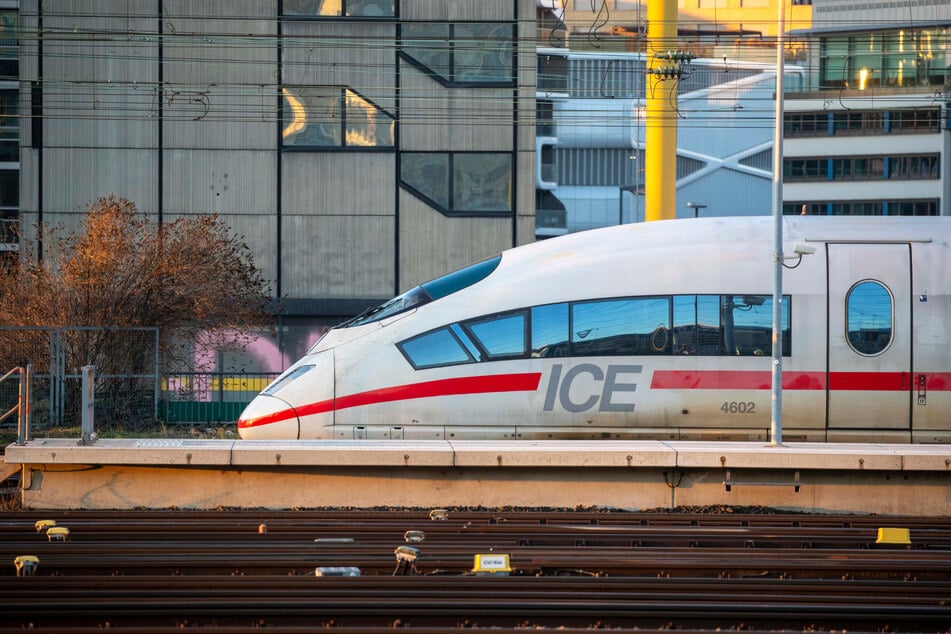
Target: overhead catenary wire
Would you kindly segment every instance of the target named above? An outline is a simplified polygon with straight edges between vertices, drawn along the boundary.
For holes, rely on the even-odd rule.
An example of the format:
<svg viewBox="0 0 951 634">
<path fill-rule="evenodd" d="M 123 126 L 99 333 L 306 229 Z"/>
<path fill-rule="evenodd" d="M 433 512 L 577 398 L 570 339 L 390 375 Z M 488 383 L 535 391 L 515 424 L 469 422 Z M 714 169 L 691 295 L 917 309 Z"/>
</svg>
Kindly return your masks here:
<svg viewBox="0 0 951 634">
<path fill-rule="evenodd" d="M 364 56 L 377 53 L 392 65 L 398 63 L 400 53 L 411 53 L 439 43 L 438 38 L 413 37 L 336 36 L 320 33 L 329 21 L 296 21 L 276 16 L 240 16 L 205 13 L 185 16 L 142 14 L 107 16 L 94 9 L 71 8 L 68 12 L 45 14 L 42 34 L 25 27 L 37 18 L 22 12 L 16 38 L 25 52 L 42 37 L 44 61 L 43 77 L 30 76 L 28 66 L 20 76 L 0 79 L 32 84 L 43 91 L 42 118 L 117 121 L 144 119 L 256 122 L 273 124 L 278 116 L 281 86 L 308 85 L 308 77 L 319 71 L 322 77 L 336 74 L 337 82 L 327 81 L 327 85 L 348 86 L 404 126 L 446 124 L 465 119 L 468 125 L 536 125 L 531 113 L 513 114 L 512 97 L 530 104 L 536 97 L 532 86 L 479 86 L 478 76 L 472 90 L 462 87 L 451 91 L 429 79 L 400 85 L 387 81 L 386 71 L 353 61 L 349 51 Z M 680 127 L 709 127 L 728 120 L 731 127 L 764 128 L 771 127 L 773 95 L 765 89 L 761 94 L 747 95 L 742 120 L 737 121 L 731 108 L 716 108 L 717 101 L 732 102 L 732 98 L 707 96 L 702 107 L 679 106 Z M 540 36 L 518 50 L 511 49 L 517 78 L 538 68 L 534 47 L 550 45 L 547 37 Z M 593 109 L 587 120 L 562 118 L 559 126 L 586 125 L 627 126 L 613 111 Z M 454 41 L 455 55 L 481 52 L 486 41 L 461 38 Z M 164 81 L 159 83 L 154 72 L 161 43 Z M 488 67 L 490 77 L 512 71 L 512 67 Z M 918 94 L 893 96 L 895 102 L 921 100 Z M 398 32 L 396 22 L 381 22 L 373 27 Z M 950 49 L 947 36 L 932 40 L 932 46 Z M 278 35 L 277 21 L 295 26 Z M 279 46 L 283 55 L 279 68 L 275 52 Z M 158 19 L 163 20 L 164 32 L 159 34 Z M 21 118 L 33 117 L 32 112 L 20 112 Z"/>
</svg>

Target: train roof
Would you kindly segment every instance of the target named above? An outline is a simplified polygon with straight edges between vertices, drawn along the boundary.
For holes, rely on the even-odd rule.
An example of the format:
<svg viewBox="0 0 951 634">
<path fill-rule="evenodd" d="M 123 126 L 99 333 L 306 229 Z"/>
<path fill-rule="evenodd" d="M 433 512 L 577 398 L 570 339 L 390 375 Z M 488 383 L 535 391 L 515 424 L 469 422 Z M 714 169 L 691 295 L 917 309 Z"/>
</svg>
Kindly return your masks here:
<svg viewBox="0 0 951 634">
<path fill-rule="evenodd" d="M 556 257 L 577 252 L 588 252 L 603 255 L 629 253 L 632 246 L 642 249 L 662 249 L 707 246 L 715 247 L 730 243 L 745 243 L 761 245 L 772 254 L 774 223 L 772 216 L 733 217 L 667 220 L 614 226 L 574 233 L 505 251 L 507 259 L 523 258 Z M 785 216 L 783 223 L 784 245 L 790 250 L 795 242 L 825 243 L 830 242 L 948 242 L 951 237 L 951 217 L 941 216 L 924 217 L 842 216 Z"/>
<path fill-rule="evenodd" d="M 735 292 L 770 293 L 773 286 L 774 221 L 771 216 L 666 220 L 617 226 L 574 233 L 504 251 L 500 265 L 492 275 L 464 292 L 470 306 L 492 306 L 502 310 L 574 299 L 632 295 Z M 792 216 L 784 218 L 783 235 L 784 253 L 791 256 L 796 242 L 806 242 L 820 248 L 823 243 L 948 243 L 951 238 L 951 217 L 846 217 Z M 824 278 L 824 257 L 807 256 L 795 275 L 790 272 L 784 285 L 787 292 L 812 292 L 818 275 Z"/>
</svg>

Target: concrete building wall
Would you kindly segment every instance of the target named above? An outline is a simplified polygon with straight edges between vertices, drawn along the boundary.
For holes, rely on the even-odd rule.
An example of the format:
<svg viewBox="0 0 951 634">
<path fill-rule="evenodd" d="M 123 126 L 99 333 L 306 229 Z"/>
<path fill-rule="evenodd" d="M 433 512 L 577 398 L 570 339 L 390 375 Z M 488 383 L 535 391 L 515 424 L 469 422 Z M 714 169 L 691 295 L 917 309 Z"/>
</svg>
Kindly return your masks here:
<svg viewBox="0 0 951 634">
<path fill-rule="evenodd" d="M 297 4 L 246 0 L 224 3 L 207 0 L 109 0 L 80 4 L 67 0 L 22 0 L 21 108 L 40 117 L 38 127 L 27 117 L 21 122 L 21 219 L 25 229 L 39 221 L 75 227 L 91 200 L 111 194 L 126 197 L 160 223 L 195 214 L 218 213 L 246 240 L 290 318 L 333 321 L 429 279 L 534 238 L 534 188 L 535 0 L 396 0 L 394 16 L 346 18 L 292 14 Z M 400 50 L 401 33 L 412 31 L 414 22 L 465 31 L 472 25 L 492 24 L 511 34 L 498 59 L 511 60 L 507 81 L 446 81 Z M 487 210 L 437 208 L 404 182 L 404 153 L 433 153 L 480 168 L 477 153 L 507 156 L 506 207 Z M 335 145 L 318 142 L 300 143 L 292 134 L 316 119 L 334 129 L 342 119 L 358 127 L 352 140 L 349 126 Z M 465 46 L 434 38 L 445 50 L 483 50 L 485 43 L 470 36 Z M 339 110 L 329 114 L 313 105 L 340 90 Z M 367 131 L 378 136 L 367 145 L 356 138 Z M 292 105 L 284 88 L 301 92 Z M 368 123 L 351 123 L 365 112 Z"/>
</svg>

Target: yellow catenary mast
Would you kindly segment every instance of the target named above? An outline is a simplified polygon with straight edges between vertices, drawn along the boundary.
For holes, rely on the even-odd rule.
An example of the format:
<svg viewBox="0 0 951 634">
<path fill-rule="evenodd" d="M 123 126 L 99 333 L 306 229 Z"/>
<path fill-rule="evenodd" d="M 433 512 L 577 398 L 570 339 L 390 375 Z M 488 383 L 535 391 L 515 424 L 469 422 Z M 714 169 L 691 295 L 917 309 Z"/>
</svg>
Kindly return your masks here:
<svg viewBox="0 0 951 634">
<path fill-rule="evenodd" d="M 676 209 L 677 86 L 680 73 L 677 53 L 678 13 L 677 0 L 648 0 L 648 31 L 646 97 L 645 198 L 645 220 L 650 221 L 676 218 Z"/>
</svg>

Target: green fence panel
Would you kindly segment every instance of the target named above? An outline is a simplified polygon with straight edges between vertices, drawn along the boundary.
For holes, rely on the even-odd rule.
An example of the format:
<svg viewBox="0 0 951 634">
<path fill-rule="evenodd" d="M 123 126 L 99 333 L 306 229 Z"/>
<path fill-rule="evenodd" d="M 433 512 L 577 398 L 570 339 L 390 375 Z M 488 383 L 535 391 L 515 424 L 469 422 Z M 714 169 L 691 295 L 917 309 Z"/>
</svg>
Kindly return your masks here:
<svg viewBox="0 0 951 634">
<path fill-rule="evenodd" d="M 167 401 L 165 423 L 187 423 L 191 424 L 208 423 L 234 423 L 242 411 L 247 406 L 248 402 L 206 402 L 184 401 Z"/>
</svg>

